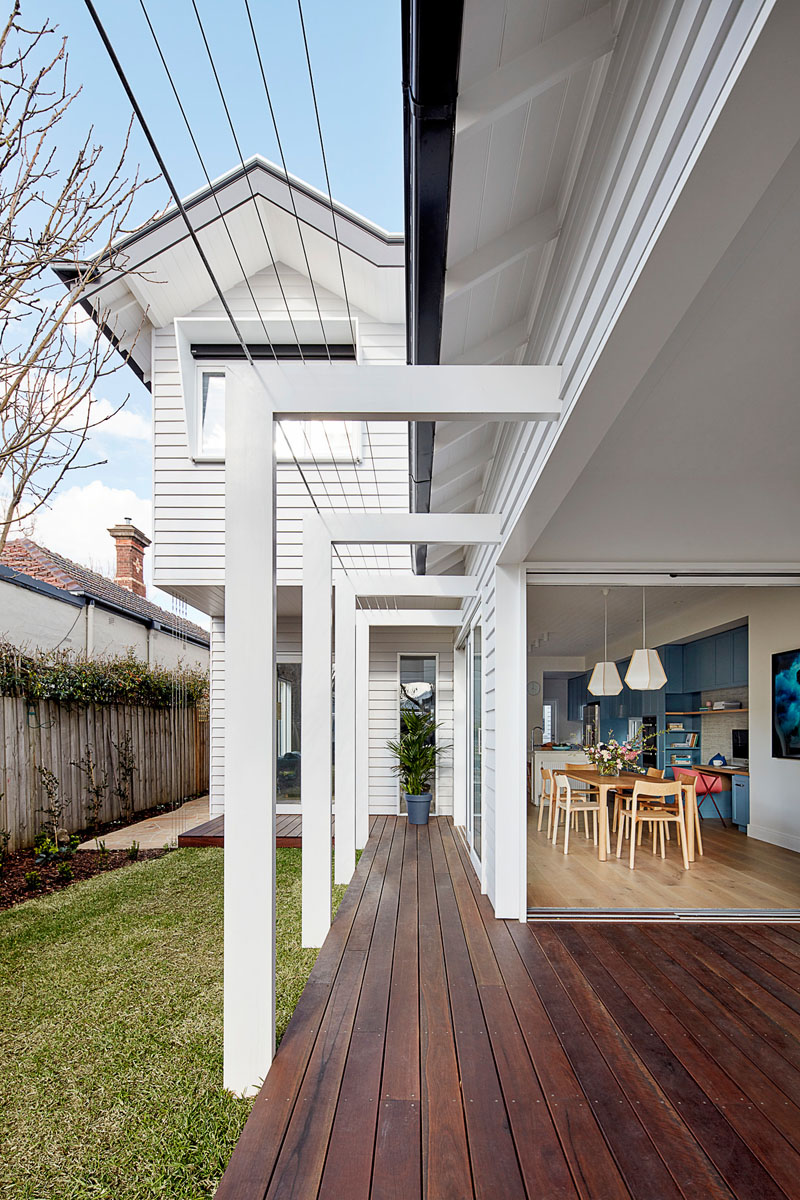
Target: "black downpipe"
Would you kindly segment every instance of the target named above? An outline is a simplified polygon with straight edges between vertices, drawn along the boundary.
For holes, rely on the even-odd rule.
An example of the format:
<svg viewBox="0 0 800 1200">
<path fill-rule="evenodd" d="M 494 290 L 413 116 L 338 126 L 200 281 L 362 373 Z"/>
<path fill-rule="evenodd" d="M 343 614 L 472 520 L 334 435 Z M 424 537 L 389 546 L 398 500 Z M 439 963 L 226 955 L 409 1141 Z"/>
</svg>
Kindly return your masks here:
<svg viewBox="0 0 800 1200">
<path fill-rule="evenodd" d="M 438 364 L 440 356 L 450 198 L 463 9 L 463 0 L 440 0 L 439 4 L 424 0 L 402 0 L 402 16 L 405 162 L 405 214 L 407 357 L 408 364 Z M 410 422 L 409 430 L 410 511 L 429 512 L 435 426 L 434 422 Z M 414 567 L 417 574 L 425 574 L 427 546 L 415 546 Z"/>
</svg>

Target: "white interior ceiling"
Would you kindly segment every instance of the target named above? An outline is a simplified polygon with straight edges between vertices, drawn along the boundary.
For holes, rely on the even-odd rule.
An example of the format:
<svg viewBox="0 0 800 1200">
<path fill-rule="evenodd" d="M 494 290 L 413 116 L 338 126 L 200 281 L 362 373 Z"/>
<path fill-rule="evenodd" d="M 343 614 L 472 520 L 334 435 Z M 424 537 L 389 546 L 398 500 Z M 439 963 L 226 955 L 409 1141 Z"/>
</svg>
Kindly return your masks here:
<svg viewBox="0 0 800 1200">
<path fill-rule="evenodd" d="M 604 608 L 602 586 L 538 585 L 528 587 L 527 636 L 530 656 L 544 658 L 575 657 L 600 658 L 603 647 Z M 679 620 L 686 632 L 676 640 L 688 640 L 717 627 L 709 613 L 724 592 L 727 597 L 737 592 L 741 597 L 741 618 L 747 618 L 747 589 L 673 585 L 663 587 L 651 586 L 646 589 L 647 626 L 656 637 L 659 626 Z M 608 605 L 609 653 L 619 657 L 629 654 L 642 643 L 642 589 L 637 586 L 609 587 Z M 735 619 L 724 622 L 727 626 L 738 623 Z M 658 644 L 648 637 L 648 645 Z M 531 646 L 535 639 L 539 640 L 539 646 Z"/>
</svg>

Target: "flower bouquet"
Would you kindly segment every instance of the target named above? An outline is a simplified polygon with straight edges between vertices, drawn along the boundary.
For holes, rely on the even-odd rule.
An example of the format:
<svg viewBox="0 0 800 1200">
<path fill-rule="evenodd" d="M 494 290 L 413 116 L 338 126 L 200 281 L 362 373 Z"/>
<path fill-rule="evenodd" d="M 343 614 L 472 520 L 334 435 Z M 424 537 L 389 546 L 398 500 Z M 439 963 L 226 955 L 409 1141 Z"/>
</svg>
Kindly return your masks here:
<svg viewBox="0 0 800 1200">
<path fill-rule="evenodd" d="M 623 768 L 632 768 L 636 766 L 643 749 L 650 746 L 654 738 L 648 738 L 641 732 L 624 743 L 614 739 L 586 748 L 587 757 L 597 768 L 602 775 L 618 775 Z"/>
</svg>

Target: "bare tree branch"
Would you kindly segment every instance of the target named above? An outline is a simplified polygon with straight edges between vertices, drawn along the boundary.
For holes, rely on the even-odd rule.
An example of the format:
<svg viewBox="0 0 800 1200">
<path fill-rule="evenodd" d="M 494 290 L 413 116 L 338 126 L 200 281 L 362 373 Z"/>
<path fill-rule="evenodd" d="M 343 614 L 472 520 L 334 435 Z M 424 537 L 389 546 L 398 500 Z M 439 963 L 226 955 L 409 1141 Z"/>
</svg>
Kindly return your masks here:
<svg viewBox="0 0 800 1200">
<path fill-rule="evenodd" d="M 91 128 L 76 151 L 69 153 L 59 141 L 59 125 L 78 93 L 68 91 L 66 39 L 59 39 L 51 23 L 30 30 L 22 24 L 19 0 L 15 1 L 0 33 L 0 553 L 12 527 L 27 519 L 51 497 L 68 472 L 90 466 L 80 458 L 91 433 L 117 413 L 98 403 L 97 384 L 130 357 L 136 338 L 117 350 L 103 331 L 110 327 L 110 313 L 96 313 L 94 322 L 84 319 L 77 305 L 89 282 L 97 278 L 99 261 L 105 269 L 125 269 L 127 261 L 117 242 L 133 230 L 127 226 L 137 193 L 152 180 L 140 178 L 138 168 L 130 178 L 125 171 L 129 150 L 130 124 L 119 153 L 107 168 L 103 146 L 95 145 Z M 65 271 L 72 281 L 66 288 L 62 280 Z"/>
</svg>

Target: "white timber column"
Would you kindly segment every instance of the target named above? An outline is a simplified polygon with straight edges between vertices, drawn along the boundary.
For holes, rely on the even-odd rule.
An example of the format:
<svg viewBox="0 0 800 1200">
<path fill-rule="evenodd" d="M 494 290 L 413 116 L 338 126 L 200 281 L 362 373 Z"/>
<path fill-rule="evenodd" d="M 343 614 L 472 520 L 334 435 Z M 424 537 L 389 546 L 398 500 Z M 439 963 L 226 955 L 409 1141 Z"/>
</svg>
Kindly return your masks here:
<svg viewBox="0 0 800 1200">
<path fill-rule="evenodd" d="M 274 1052 L 275 924 L 275 599 L 274 462 L 272 412 L 256 379 L 231 371 L 228 377 L 226 404 L 226 590 L 225 613 L 226 649 L 226 713 L 224 881 L 224 1086 L 238 1094 L 255 1092 L 269 1069 Z"/>
<path fill-rule="evenodd" d="M 467 713 L 467 655 L 465 642 L 460 646 L 454 645 L 454 690 L 453 763 L 453 784 L 454 788 L 453 807 L 453 818 L 455 826 L 466 827 L 468 786 L 467 769 L 468 750 L 467 743 L 468 718 Z"/>
<path fill-rule="evenodd" d="M 330 536 L 320 516 L 313 513 L 305 515 L 303 526 L 302 642 L 301 708 L 304 743 L 301 776 L 302 849 L 302 943 L 304 947 L 321 947 L 331 924 L 331 782 L 332 768 L 331 735 L 332 718 L 331 695 L 332 580 Z"/>
<path fill-rule="evenodd" d="M 334 863 L 334 881 L 338 884 L 347 884 L 351 880 L 356 864 L 356 604 L 354 587 L 346 576 L 340 574 L 335 583 L 335 623 L 334 646 L 335 678 L 335 738 L 334 777 L 335 822 Z"/>
<path fill-rule="evenodd" d="M 356 614 L 356 782 L 355 790 L 356 804 L 356 848 L 363 850 L 369 837 L 369 751 L 370 717 L 369 687 L 370 681 L 370 628 L 367 615 L 359 610 Z"/>
<path fill-rule="evenodd" d="M 498 918 L 526 920 L 527 909 L 526 717 L 526 571 L 522 564 L 495 567 L 495 678 L 498 684 L 494 690 L 495 717 L 495 914 Z"/>
</svg>

